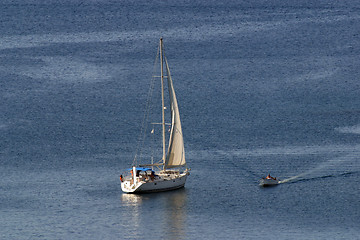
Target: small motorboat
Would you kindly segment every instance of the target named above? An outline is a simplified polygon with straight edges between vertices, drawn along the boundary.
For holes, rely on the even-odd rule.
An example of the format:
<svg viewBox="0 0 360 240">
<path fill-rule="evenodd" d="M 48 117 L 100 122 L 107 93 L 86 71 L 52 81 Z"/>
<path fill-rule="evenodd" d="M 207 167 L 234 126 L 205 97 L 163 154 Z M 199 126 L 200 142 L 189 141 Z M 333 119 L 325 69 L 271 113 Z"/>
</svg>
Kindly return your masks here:
<svg viewBox="0 0 360 240">
<path fill-rule="evenodd" d="M 267 177 L 260 179 L 260 186 L 266 187 L 267 186 L 273 186 L 279 184 L 280 181 L 275 177 L 270 176 L 270 173 Z"/>
</svg>

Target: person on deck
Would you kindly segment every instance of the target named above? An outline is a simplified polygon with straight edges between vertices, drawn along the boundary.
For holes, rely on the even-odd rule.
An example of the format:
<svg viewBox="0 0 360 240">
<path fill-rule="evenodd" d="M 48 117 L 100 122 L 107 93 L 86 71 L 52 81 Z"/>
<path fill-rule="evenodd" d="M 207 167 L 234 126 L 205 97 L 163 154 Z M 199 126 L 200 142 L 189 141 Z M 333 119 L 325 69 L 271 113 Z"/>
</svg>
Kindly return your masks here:
<svg viewBox="0 0 360 240">
<path fill-rule="evenodd" d="M 150 177 L 153 182 L 155 178 L 154 172 L 152 170 Z"/>
</svg>

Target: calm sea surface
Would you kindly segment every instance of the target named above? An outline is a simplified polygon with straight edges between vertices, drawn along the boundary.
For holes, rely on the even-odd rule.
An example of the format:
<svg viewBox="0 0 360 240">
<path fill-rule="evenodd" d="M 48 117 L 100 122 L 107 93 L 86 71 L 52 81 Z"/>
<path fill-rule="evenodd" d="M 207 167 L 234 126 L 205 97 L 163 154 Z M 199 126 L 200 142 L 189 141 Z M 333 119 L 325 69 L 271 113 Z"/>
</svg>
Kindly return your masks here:
<svg viewBox="0 0 360 240">
<path fill-rule="evenodd" d="M 4 0 L 0 5 L 0 239 L 290 239 L 360 239 L 360 224 L 360 11 L 358 1 L 204 1 L 79 1 Z M 180 108 L 187 161 L 192 170 L 184 189 L 163 193 L 140 195 L 128 195 L 121 192 L 119 174 L 131 165 L 136 150 L 159 37 L 163 37 Z M 269 173 L 280 178 L 284 183 L 272 188 L 259 188 L 258 180 Z"/>
</svg>

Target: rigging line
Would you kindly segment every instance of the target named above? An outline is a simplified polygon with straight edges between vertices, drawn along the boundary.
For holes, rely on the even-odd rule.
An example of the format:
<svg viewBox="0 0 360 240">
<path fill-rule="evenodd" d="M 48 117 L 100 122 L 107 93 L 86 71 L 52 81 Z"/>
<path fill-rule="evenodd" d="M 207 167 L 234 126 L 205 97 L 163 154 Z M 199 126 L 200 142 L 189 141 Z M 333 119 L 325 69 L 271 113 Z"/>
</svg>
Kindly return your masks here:
<svg viewBox="0 0 360 240">
<path fill-rule="evenodd" d="M 147 129 L 147 123 L 149 118 L 151 107 L 152 97 L 154 90 L 155 83 L 156 77 L 155 79 L 154 74 L 152 74 L 152 78 L 148 92 L 147 99 L 145 107 L 144 115 L 143 117 L 141 131 L 138 140 L 134 158 L 133 161 L 133 166 L 137 166 L 137 158 L 141 158 L 142 153 L 142 149 L 145 141 Z M 153 73 L 156 73 L 157 63 L 158 65 L 159 51 L 159 46 L 158 49 L 154 63 Z"/>
<path fill-rule="evenodd" d="M 154 134 L 155 136 L 154 131 L 154 126 L 152 126 L 151 137 L 150 145 L 151 151 L 151 164 L 155 163 L 154 162 L 154 149 L 155 147 L 154 144 L 155 146 L 154 141 Z M 153 171 L 153 166 L 152 169 Z"/>
</svg>

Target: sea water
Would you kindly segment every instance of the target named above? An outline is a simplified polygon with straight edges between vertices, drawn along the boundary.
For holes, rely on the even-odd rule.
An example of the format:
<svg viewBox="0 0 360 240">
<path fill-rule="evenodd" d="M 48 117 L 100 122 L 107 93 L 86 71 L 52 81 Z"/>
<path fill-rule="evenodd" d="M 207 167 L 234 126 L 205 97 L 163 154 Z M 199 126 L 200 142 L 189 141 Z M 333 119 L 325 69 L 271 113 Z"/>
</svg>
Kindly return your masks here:
<svg viewBox="0 0 360 240">
<path fill-rule="evenodd" d="M 360 193 L 359 188 L 360 166 L 360 44 L 359 39 L 360 13 L 357 1 L 87 1 L 16 1 L 4 0 L 0 5 L 0 224 L 0 239 L 294 239 L 360 239 Z M 163 37 L 180 109 L 187 162 L 192 171 L 184 189 L 156 194 L 130 195 L 121 193 L 119 174 L 131 166 L 136 149 L 159 37 Z M 282 181 L 277 187 L 259 188 L 258 180 L 270 173 Z"/>
</svg>

